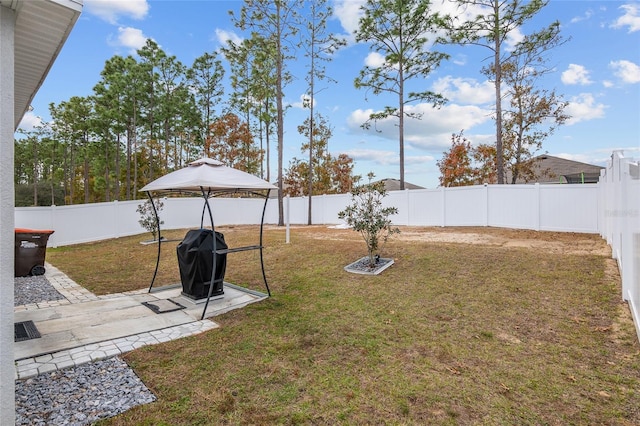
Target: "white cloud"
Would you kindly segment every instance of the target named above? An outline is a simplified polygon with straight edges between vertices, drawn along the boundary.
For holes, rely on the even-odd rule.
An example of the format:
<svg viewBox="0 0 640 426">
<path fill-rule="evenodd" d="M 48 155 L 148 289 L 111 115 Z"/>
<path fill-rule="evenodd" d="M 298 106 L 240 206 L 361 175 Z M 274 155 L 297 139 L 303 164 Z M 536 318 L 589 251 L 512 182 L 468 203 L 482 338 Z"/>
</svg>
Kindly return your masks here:
<svg viewBox="0 0 640 426">
<path fill-rule="evenodd" d="M 137 50 L 143 47 L 146 43 L 148 37 L 143 34 L 142 30 L 130 27 L 118 27 L 118 34 L 117 38 L 115 42 L 112 41 L 111 44 L 128 48 L 130 50 L 131 54 L 135 54 Z"/>
<path fill-rule="evenodd" d="M 444 0 L 440 2 L 434 1 L 431 6 L 432 10 L 443 15 L 451 15 L 454 19 L 454 25 L 461 26 L 465 23 L 471 21 L 475 21 L 478 17 L 483 16 L 488 17 L 492 16 L 493 12 L 492 8 L 483 4 L 488 2 L 477 2 L 478 4 L 471 4 L 471 2 L 461 5 L 454 1 L 448 1 Z M 520 29 L 516 27 L 511 29 L 507 35 L 504 46 L 507 51 L 512 51 L 517 43 L 521 42 L 524 38 L 524 35 Z M 480 31 L 479 34 L 483 37 L 490 37 L 490 31 Z"/>
<path fill-rule="evenodd" d="M 433 11 L 445 15 L 453 16 L 457 24 L 461 24 L 468 21 L 475 20 L 478 16 L 490 13 L 490 9 L 488 7 L 477 4 L 471 4 L 469 3 L 462 5 L 452 1 L 444 1 L 440 2 L 432 2 Z"/>
<path fill-rule="evenodd" d="M 590 9 L 583 14 L 585 15 L 577 16 L 575 17 L 570 20 L 571 23 L 575 23 L 586 20 L 590 19 L 593 15 L 593 11 Z"/>
<path fill-rule="evenodd" d="M 570 160 L 589 164 L 593 164 L 597 162 L 595 161 L 594 161 L 592 156 L 585 154 L 578 154 L 560 153 L 556 153 L 558 154 L 554 154 L 554 156 L 568 160 Z"/>
<path fill-rule="evenodd" d="M 371 161 L 377 164 L 382 165 L 395 165 L 399 164 L 399 159 L 397 151 L 374 150 L 366 149 L 354 149 L 343 152 L 356 161 Z"/>
<path fill-rule="evenodd" d="M 227 46 L 229 41 L 236 45 L 241 44 L 243 39 L 234 32 L 232 31 L 228 31 L 221 29 L 217 28 L 215 31 L 216 37 L 219 43 L 224 46 Z"/>
<path fill-rule="evenodd" d="M 364 182 L 366 182 L 368 170 L 366 166 L 361 163 L 366 162 L 371 162 L 380 167 L 375 170 L 376 179 L 391 175 L 395 175 L 399 171 L 395 168 L 399 165 L 399 156 L 397 151 L 366 149 L 359 149 L 358 148 L 339 152 L 349 156 L 360 169 L 357 173 L 360 173 Z M 435 157 L 430 155 L 410 155 L 406 154 L 404 159 L 405 171 L 405 178 L 409 175 L 413 175 L 422 176 L 425 164 L 434 163 Z M 388 167 L 393 167 L 393 171 Z"/>
<path fill-rule="evenodd" d="M 334 15 L 340 22 L 342 27 L 346 32 L 345 36 L 348 42 L 351 43 L 355 42 L 355 33 L 359 26 L 359 19 L 363 14 L 361 7 L 367 2 L 364 0 L 336 0 L 336 1 L 333 7 Z"/>
<path fill-rule="evenodd" d="M 451 134 L 470 129 L 485 122 L 491 118 L 491 111 L 472 105 L 463 105 L 450 104 L 439 108 L 434 108 L 429 104 L 418 104 L 405 107 L 406 113 L 422 114 L 421 119 L 411 118 L 405 118 L 404 138 L 406 146 L 427 150 L 440 149 L 449 146 Z M 368 131 L 382 138 L 398 141 L 397 117 L 390 117 L 375 123 L 375 128 Z M 347 119 L 348 128 L 354 133 L 368 132 L 360 127 L 375 110 L 369 109 L 365 110 L 359 109 L 352 112 Z"/>
<path fill-rule="evenodd" d="M 506 47 L 508 51 L 512 51 L 514 50 L 516 45 L 521 42 L 524 38 L 524 34 L 522 32 L 519 27 L 510 31 L 507 37 L 506 42 Z"/>
<path fill-rule="evenodd" d="M 614 61 L 610 62 L 609 67 L 614 70 L 614 74 L 624 82 L 632 84 L 636 83 L 640 83 L 640 66 L 632 62 L 625 60 L 621 60 L 619 61 Z"/>
<path fill-rule="evenodd" d="M 384 65 L 385 63 L 385 57 L 379 53 L 377 52 L 370 52 L 365 59 L 365 65 L 372 68 L 378 68 Z"/>
<path fill-rule="evenodd" d="M 467 56 L 462 54 L 455 54 L 457 55 L 450 60 L 456 65 L 458 65 L 463 66 L 467 64 L 467 60 L 468 60 Z"/>
<path fill-rule="evenodd" d="M 29 131 L 33 130 L 35 128 L 44 124 L 40 116 L 35 115 L 33 111 L 27 111 L 23 117 L 19 124 L 19 128 Z"/>
<path fill-rule="evenodd" d="M 340 23 L 345 33 L 339 36 L 344 37 L 349 44 L 355 43 L 355 37 L 356 33 L 359 28 L 359 20 L 364 14 L 363 8 L 366 4 L 366 0 L 335 0 L 333 7 L 333 15 Z M 439 12 L 445 14 L 451 12 L 452 14 L 456 12 L 456 6 L 449 4 L 454 2 L 444 1 L 440 2 L 434 1 L 431 6 L 432 12 Z M 464 15 L 470 19 L 476 16 L 471 12 Z"/>
<path fill-rule="evenodd" d="M 469 104 L 483 104 L 495 102 L 495 88 L 493 83 L 489 81 L 485 81 L 481 83 L 474 79 L 470 78 L 456 78 L 448 76 L 439 79 L 433 84 L 433 89 L 436 93 L 440 93 L 450 101 L 455 102 L 463 102 Z"/>
<path fill-rule="evenodd" d="M 624 11 L 624 14 L 616 20 L 612 27 L 617 28 L 628 27 L 628 32 L 630 33 L 640 31 L 640 6 L 637 4 L 628 4 L 618 7 Z"/>
<path fill-rule="evenodd" d="M 614 83 L 608 80 L 604 80 L 602 83 L 605 88 L 610 88 L 614 86 Z"/>
<path fill-rule="evenodd" d="M 93 15 L 97 16 L 105 21 L 115 25 L 121 16 L 139 20 L 145 18 L 149 9 L 149 5 L 146 0 L 128 0 L 124 1 L 102 0 L 84 0 L 84 10 Z"/>
<path fill-rule="evenodd" d="M 613 151 L 618 150 L 623 151 L 625 156 L 634 157 L 640 152 L 640 147 L 628 146 L 615 146 L 606 148 L 590 150 L 582 153 L 550 153 L 551 155 L 570 160 L 605 166 L 610 159 Z"/>
<path fill-rule="evenodd" d="M 584 66 L 575 64 L 570 64 L 568 69 L 562 73 L 561 77 L 561 81 L 565 84 L 570 85 L 588 85 L 592 83 L 589 77 L 589 72 Z"/>
<path fill-rule="evenodd" d="M 405 165 L 424 165 L 425 163 L 434 161 L 434 157 L 430 155 L 416 156 L 406 155 L 405 158 Z"/>
<path fill-rule="evenodd" d="M 350 114 L 347 118 L 347 123 L 348 127 L 352 130 L 359 128 L 363 123 L 367 121 L 370 115 L 374 112 L 373 109 L 361 110 L 363 109 L 357 109 Z"/>
<path fill-rule="evenodd" d="M 299 96 L 299 100 L 298 102 L 294 102 L 290 104 L 292 107 L 302 109 L 307 109 L 310 102 L 311 102 L 311 98 L 308 94 L 304 93 Z M 314 108 L 317 104 L 314 99 Z"/>
<path fill-rule="evenodd" d="M 580 122 L 604 117 L 607 106 L 601 103 L 596 103 L 594 96 L 589 93 L 583 93 L 571 98 L 568 105 L 565 109 L 565 113 L 571 116 L 567 123 L 569 126 Z"/>
</svg>

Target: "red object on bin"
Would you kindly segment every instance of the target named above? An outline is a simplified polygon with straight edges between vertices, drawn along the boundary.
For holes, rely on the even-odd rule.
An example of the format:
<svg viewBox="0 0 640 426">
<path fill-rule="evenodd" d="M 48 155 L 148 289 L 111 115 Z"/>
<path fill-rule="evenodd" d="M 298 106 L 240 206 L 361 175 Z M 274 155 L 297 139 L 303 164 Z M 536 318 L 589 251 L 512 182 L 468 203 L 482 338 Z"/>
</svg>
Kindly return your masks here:
<svg viewBox="0 0 640 426">
<path fill-rule="evenodd" d="M 55 232 L 54 230 L 40 230 L 24 228 L 15 228 L 15 233 L 30 233 L 47 234 L 49 235 Z"/>
</svg>

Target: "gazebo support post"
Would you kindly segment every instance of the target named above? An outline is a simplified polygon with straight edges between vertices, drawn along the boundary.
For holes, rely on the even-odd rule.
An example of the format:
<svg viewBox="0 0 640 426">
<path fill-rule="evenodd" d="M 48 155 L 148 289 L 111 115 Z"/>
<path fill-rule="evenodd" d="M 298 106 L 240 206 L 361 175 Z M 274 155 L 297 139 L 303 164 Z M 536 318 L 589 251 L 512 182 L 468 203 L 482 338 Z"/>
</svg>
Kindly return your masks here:
<svg viewBox="0 0 640 426">
<path fill-rule="evenodd" d="M 265 198 L 265 202 L 263 208 L 261 219 L 260 230 L 259 245 L 261 269 L 263 278 L 269 297 L 271 296 L 270 290 L 268 285 L 266 276 L 265 271 L 263 257 L 263 236 L 264 218 L 265 216 L 267 203 L 269 199 L 270 191 L 272 190 L 268 189 Z"/>
<path fill-rule="evenodd" d="M 204 218 L 205 212 L 208 206 L 208 204 L 206 201 L 208 197 L 206 197 L 205 196 L 204 191 L 201 187 L 203 197 L 205 197 L 205 204 L 204 202 L 201 216 L 201 221 L 200 228 L 203 229 L 204 227 Z"/>
<path fill-rule="evenodd" d="M 159 216 L 152 196 L 150 191 L 146 191 L 151 204 L 155 219 L 158 232 L 158 242 L 157 259 L 155 268 L 154 272 L 149 288 L 148 292 L 150 293 L 157 275 L 159 266 L 161 250 L 161 245 L 162 241 Z"/>
<path fill-rule="evenodd" d="M 210 285 L 206 302 L 205 303 L 201 318 L 202 321 L 205 316 L 206 312 L 212 293 L 214 285 L 215 275 L 216 270 L 217 266 L 217 238 L 216 238 L 214 222 L 212 213 L 208 199 L 211 192 L 205 193 L 203 186 L 201 188 L 202 195 L 205 201 L 205 206 L 203 207 L 203 211 L 201 221 L 201 228 L 203 228 L 203 222 L 204 218 L 205 208 L 208 210 L 211 224 L 211 228 L 213 233 L 212 268 Z"/>
</svg>

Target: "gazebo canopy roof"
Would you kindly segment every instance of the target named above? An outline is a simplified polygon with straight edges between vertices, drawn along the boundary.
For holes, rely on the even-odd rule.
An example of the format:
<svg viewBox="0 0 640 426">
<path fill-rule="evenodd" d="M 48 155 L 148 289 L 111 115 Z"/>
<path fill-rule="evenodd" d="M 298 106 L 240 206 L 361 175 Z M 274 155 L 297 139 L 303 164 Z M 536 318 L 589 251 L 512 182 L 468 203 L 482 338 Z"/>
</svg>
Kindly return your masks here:
<svg viewBox="0 0 640 426">
<path fill-rule="evenodd" d="M 195 192 L 206 191 L 244 191 L 277 189 L 275 186 L 266 181 L 248 173 L 226 166 L 220 161 L 207 158 L 203 158 L 192 162 L 186 167 L 172 172 L 157 179 L 148 184 L 140 190 L 148 192 L 157 191 L 191 191 Z"/>
</svg>

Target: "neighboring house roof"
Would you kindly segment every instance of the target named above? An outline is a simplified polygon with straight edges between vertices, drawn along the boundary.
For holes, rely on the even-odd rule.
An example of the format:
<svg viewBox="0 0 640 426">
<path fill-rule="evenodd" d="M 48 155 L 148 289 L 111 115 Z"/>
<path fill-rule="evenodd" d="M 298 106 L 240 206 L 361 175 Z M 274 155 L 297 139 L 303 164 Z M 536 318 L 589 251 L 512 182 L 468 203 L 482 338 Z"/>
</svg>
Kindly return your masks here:
<svg viewBox="0 0 640 426">
<path fill-rule="evenodd" d="M 398 179 L 388 178 L 385 179 L 381 179 L 373 182 L 373 183 L 380 182 L 380 181 L 384 182 L 386 192 L 395 191 L 400 191 L 400 182 Z M 413 190 L 416 189 L 425 189 L 425 188 L 405 181 L 405 189 Z M 270 198 L 278 198 L 278 192 L 279 191 L 275 190 L 270 192 Z M 282 189 L 286 189 L 287 185 L 285 183 Z M 273 184 L 277 186 L 277 181 Z"/>
<path fill-rule="evenodd" d="M 14 121 L 16 129 L 27 111 L 34 96 L 42 84 L 79 16 L 82 10 L 83 0 L 46 0 L 42 1 L 20 0 L 0 0 L 0 5 L 16 11 L 16 17 L 14 43 Z"/>
<path fill-rule="evenodd" d="M 532 158 L 535 164 L 537 179 L 533 181 L 526 182 L 520 178 L 515 183 L 597 183 L 600 176 L 600 172 L 604 167 L 561 158 L 546 154 Z M 510 176 L 507 176 L 508 182 L 510 182 Z"/>
<path fill-rule="evenodd" d="M 385 178 L 375 182 L 383 181 L 387 192 L 394 191 L 400 191 L 400 180 L 391 178 Z M 413 190 L 414 189 L 424 189 L 426 188 L 405 181 L 404 183 L 405 189 Z"/>
</svg>

